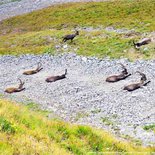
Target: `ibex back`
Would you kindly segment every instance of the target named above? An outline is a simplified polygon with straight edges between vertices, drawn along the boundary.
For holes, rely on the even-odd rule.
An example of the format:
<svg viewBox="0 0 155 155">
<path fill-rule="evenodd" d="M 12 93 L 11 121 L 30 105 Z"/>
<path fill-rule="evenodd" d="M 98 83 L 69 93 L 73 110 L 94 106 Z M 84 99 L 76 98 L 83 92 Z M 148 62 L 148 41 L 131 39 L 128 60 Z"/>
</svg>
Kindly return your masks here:
<svg viewBox="0 0 155 155">
<path fill-rule="evenodd" d="M 41 63 L 38 63 L 37 68 L 33 70 L 24 71 L 23 74 L 26 75 L 30 75 L 35 74 L 42 70 L 43 69 Z"/>
<path fill-rule="evenodd" d="M 122 67 L 123 68 L 123 72 L 122 70 L 121 74 L 117 75 L 113 75 L 108 77 L 107 79 L 106 77 L 106 82 L 115 82 L 125 79 L 131 75 L 132 74 L 129 74 L 126 68 L 123 64 L 119 63 Z"/>
<path fill-rule="evenodd" d="M 51 76 L 49 77 L 44 81 L 49 82 L 54 82 L 58 80 L 60 80 L 66 78 L 67 70 L 68 69 L 65 69 L 65 73 L 61 75 L 55 76 Z"/>
</svg>

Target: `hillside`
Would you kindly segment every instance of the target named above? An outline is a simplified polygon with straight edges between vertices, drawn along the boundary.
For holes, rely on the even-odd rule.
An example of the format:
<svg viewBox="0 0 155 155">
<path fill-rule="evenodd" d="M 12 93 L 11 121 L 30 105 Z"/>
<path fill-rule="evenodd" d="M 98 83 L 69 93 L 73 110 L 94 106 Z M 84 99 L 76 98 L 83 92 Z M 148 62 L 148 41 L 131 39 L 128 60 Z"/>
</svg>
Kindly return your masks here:
<svg viewBox="0 0 155 155">
<path fill-rule="evenodd" d="M 123 0 L 120 1 L 114 2 L 100 2 L 78 3 L 72 3 L 52 6 L 47 8 L 24 15 L 15 17 L 5 20 L 0 23 L 0 53 L 3 54 L 15 54 L 15 55 L 27 53 L 33 53 L 37 54 L 46 53 L 60 53 L 64 51 L 67 52 L 75 52 L 79 54 L 95 56 L 102 57 L 109 56 L 113 58 L 127 57 L 132 60 L 139 58 L 154 58 L 154 42 L 141 48 L 140 50 L 135 50 L 133 47 L 133 40 L 137 41 L 142 38 L 147 37 L 155 38 L 154 30 L 155 24 L 154 20 L 155 16 L 155 0 L 135 0 L 133 1 Z M 80 34 L 75 40 L 74 44 L 68 43 L 69 44 L 62 43 L 62 37 L 69 33 L 74 33 L 75 28 L 79 30 Z"/>
<path fill-rule="evenodd" d="M 0 154 L 52 154 L 56 155 L 65 154 L 74 154 L 81 155 L 103 152 L 133 154 L 153 154 L 155 151 L 155 62 L 155 0 L 109 0 L 105 1 L 95 0 L 92 1 L 86 0 L 78 2 L 73 0 L 32 0 L 3 0 L 0 4 L 0 108 Z M 121 64 L 125 66 L 130 76 L 114 83 L 108 83 L 106 80 L 108 76 L 123 74 L 123 68 Z M 24 83 L 24 90 L 20 92 L 11 94 L 6 93 L 6 88 L 18 86 L 20 78 Z M 67 72 L 66 77 L 60 80 L 51 83 L 47 83 L 46 78 L 50 76 L 55 76 L 59 77 L 64 74 L 65 69 Z M 138 48 L 133 47 L 133 43 L 139 41 L 144 38 L 150 38 L 151 42 Z M 27 70 L 35 69 L 37 64 L 41 64 L 42 69 L 34 75 L 24 75 L 23 72 Z M 63 42 L 63 36 L 75 33 L 76 29 L 80 33 L 71 41 Z M 140 88 L 130 92 L 123 89 L 126 85 L 138 83 Z M 144 78 L 140 72 L 146 75 L 145 82 L 149 79 L 148 85 L 141 85 Z M 9 18 L 12 11 L 14 17 Z M 111 134 L 115 135 L 115 139 Z"/>
<path fill-rule="evenodd" d="M 40 111 L 35 105 L 31 104 L 27 105 L 27 107 L 14 103 L 12 103 L 6 100 L 0 99 L 0 140 L 0 154 L 4 155 L 19 154 L 39 154 L 41 155 L 46 154 L 52 155 L 50 154 L 58 155 L 62 154 L 64 155 L 68 155 L 73 153 L 79 155 L 86 154 L 90 152 L 99 152 L 103 151 L 108 152 L 132 152 L 136 154 L 136 152 L 145 152 L 141 154 L 146 154 L 146 152 L 151 153 L 154 150 L 150 148 L 135 147 L 128 143 L 119 141 L 114 138 L 106 132 L 95 129 L 85 126 L 80 126 L 68 124 L 58 120 L 50 120 L 44 116 L 48 116 L 48 112 Z"/>
<path fill-rule="evenodd" d="M 31 12 L 35 10 L 39 10 L 40 9 L 45 8 L 52 5 L 66 3 L 73 2 L 77 2 L 84 1 L 82 2 L 95 1 L 95 2 L 100 0 L 98 0 L 1 0 L 0 3 L 0 21 L 4 19 L 8 19 L 7 18 L 23 14 Z M 104 1 L 106 0 L 102 0 L 100 1 Z"/>
</svg>

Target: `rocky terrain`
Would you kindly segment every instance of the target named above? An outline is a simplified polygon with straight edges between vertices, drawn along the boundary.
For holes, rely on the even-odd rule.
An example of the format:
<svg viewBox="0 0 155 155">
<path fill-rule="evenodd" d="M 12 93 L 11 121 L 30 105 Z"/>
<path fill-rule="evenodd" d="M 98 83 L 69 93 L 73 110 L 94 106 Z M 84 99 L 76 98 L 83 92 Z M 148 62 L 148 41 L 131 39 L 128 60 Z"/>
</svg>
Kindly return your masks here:
<svg viewBox="0 0 155 155">
<path fill-rule="evenodd" d="M 2 94 L 6 97 L 17 101 L 31 103 L 29 102 L 39 103 L 43 109 L 47 109 L 52 112 L 50 117 L 55 117 L 56 115 L 64 120 L 80 124 L 85 124 L 109 130 L 123 137 L 138 139 L 145 145 L 151 145 L 155 143 L 155 134 L 144 130 L 143 127 L 154 123 L 155 117 L 155 61 L 153 60 L 148 61 L 142 60 L 138 60 L 134 62 L 129 62 L 127 59 L 111 60 L 107 58 L 103 59 L 98 59 L 94 57 L 83 57 L 72 53 L 70 54 L 66 54 L 53 56 L 47 55 L 23 55 L 18 57 L 12 56 L 0 56 L 0 94 Z M 139 81 L 140 75 L 134 72 L 138 70 L 145 73 L 147 77 L 151 82 L 149 85 L 137 90 L 130 92 L 123 90 L 123 87 L 128 84 Z M 119 74 L 122 70 L 121 66 L 117 63 L 121 63 L 120 62 L 124 64 L 132 75 L 125 80 L 114 83 L 108 83 L 104 81 L 108 75 Z M 8 94 L 4 93 L 5 88 L 18 85 L 17 78 L 21 78 L 25 83 L 25 91 L 13 94 Z M 63 74 L 65 69 L 68 69 L 67 78 L 53 83 L 46 83 L 45 80 L 49 75 L 59 75 Z M 41 62 L 43 66 L 43 70 L 37 74 L 28 76 L 21 74 L 26 70 L 35 68 L 38 62 Z"/>
<path fill-rule="evenodd" d="M 102 1 L 100 0 L 3 0 L 0 4 L 1 4 L 0 7 L 0 21 L 7 18 L 14 16 L 23 14 L 31 12 L 35 10 L 41 9 L 47 7 L 51 5 L 58 4 L 73 2 L 82 2 L 86 1 L 84 2 L 93 1 Z M 102 0 L 104 1 L 106 0 Z"/>
<path fill-rule="evenodd" d="M 69 54 L 65 54 L 53 56 L 47 54 L 43 55 L 23 55 L 18 57 L 12 56 L 0 56 L 0 94 L 7 98 L 20 102 L 29 103 L 31 102 L 40 104 L 43 109 L 47 109 L 51 111 L 50 118 L 58 117 L 66 121 L 73 122 L 73 123 L 90 125 L 108 130 L 114 133 L 120 137 L 135 140 L 145 145 L 155 145 L 155 135 L 153 131 L 145 131 L 143 128 L 147 125 L 155 124 L 155 61 L 151 60 L 147 61 L 143 60 L 138 60 L 134 62 L 131 62 L 126 59 L 116 59 L 112 60 L 108 58 L 100 59 L 93 57 L 87 57 L 79 56 L 73 53 Z M 39 9 L 47 7 L 54 4 L 58 4 L 70 2 L 89 1 L 99 1 L 97 0 L 2 0 L 0 4 L 0 21 L 7 18 L 26 13 Z M 135 82 L 139 82 L 140 76 L 136 71 L 140 71 L 145 73 L 147 77 L 152 82 L 148 85 L 132 92 L 128 92 L 122 89 L 126 85 Z M 119 63 L 123 63 L 132 75 L 125 80 L 114 83 L 110 83 L 104 82 L 107 76 L 120 73 L 122 69 Z M 5 88 L 18 85 L 17 78 L 21 78 L 25 83 L 25 91 L 13 94 L 8 94 L 4 93 Z M 59 75 L 63 74 L 66 68 L 68 71 L 67 78 L 53 83 L 46 83 L 45 80 L 49 75 Z M 37 62 L 41 62 L 43 66 L 43 70 L 37 74 L 28 76 L 21 74 L 26 70 L 36 68 Z M 119 33 L 131 33 L 126 29 L 115 29 L 112 27 L 107 27 L 105 31 Z M 95 29 L 87 28 L 86 31 L 92 31 Z M 154 31 L 149 35 L 154 38 Z M 67 49 L 67 44 L 62 47 Z"/>
</svg>

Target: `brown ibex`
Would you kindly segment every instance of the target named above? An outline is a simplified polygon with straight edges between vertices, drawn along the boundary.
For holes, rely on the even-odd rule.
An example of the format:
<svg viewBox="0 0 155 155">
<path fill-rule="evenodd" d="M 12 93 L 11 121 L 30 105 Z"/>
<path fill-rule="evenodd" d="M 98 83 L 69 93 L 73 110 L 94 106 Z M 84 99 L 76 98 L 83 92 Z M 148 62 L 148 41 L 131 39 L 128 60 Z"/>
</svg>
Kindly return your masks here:
<svg viewBox="0 0 155 155">
<path fill-rule="evenodd" d="M 66 78 L 67 70 L 68 69 L 65 69 L 65 73 L 61 75 L 57 76 L 53 76 L 49 77 L 44 81 L 48 82 L 54 82 L 58 80 L 60 80 Z"/>
<path fill-rule="evenodd" d="M 123 68 L 123 72 L 122 70 L 121 74 L 117 75 L 113 75 L 107 78 L 106 77 L 106 82 L 115 82 L 125 79 L 131 75 L 132 74 L 129 74 L 126 68 L 123 64 L 119 63 L 122 67 Z"/>
<path fill-rule="evenodd" d="M 71 42 L 72 42 L 74 38 L 78 35 L 79 35 L 79 31 L 76 30 L 75 34 L 70 34 L 63 37 L 63 42 L 66 42 L 67 40 L 71 40 Z"/>
<path fill-rule="evenodd" d="M 151 39 L 149 38 L 145 38 L 143 39 L 137 43 L 136 44 L 133 40 L 133 44 L 135 48 L 138 48 L 143 45 L 149 44 L 151 41 Z"/>
<path fill-rule="evenodd" d="M 144 82 L 147 80 L 147 79 L 145 74 L 138 71 L 136 72 L 139 73 L 141 76 L 140 82 L 139 83 L 135 83 L 125 86 L 124 89 L 125 90 L 129 91 L 133 91 L 137 89 L 143 87 L 141 86 L 146 86 L 147 84 L 151 82 L 151 81 Z"/>
<path fill-rule="evenodd" d="M 38 63 L 37 68 L 33 70 L 24 71 L 23 74 L 26 75 L 30 75 L 35 74 L 42 70 L 43 69 L 41 63 Z"/>
<path fill-rule="evenodd" d="M 21 79 L 18 79 L 20 82 L 19 86 L 17 88 L 13 87 L 8 88 L 4 91 L 7 93 L 11 93 L 9 94 L 22 91 L 26 88 L 23 88 L 23 86 L 25 82 L 22 82 Z"/>
</svg>

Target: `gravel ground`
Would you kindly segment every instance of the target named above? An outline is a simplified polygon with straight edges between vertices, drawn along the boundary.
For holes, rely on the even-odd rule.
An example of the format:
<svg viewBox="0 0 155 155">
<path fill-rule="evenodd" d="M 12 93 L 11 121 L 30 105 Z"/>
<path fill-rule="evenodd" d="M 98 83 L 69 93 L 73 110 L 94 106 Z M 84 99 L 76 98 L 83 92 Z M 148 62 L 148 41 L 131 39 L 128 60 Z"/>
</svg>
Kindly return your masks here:
<svg viewBox="0 0 155 155">
<path fill-rule="evenodd" d="M 24 55 L 19 57 L 9 56 L 0 56 L 0 94 L 3 94 L 5 97 L 22 102 L 28 102 L 32 101 L 40 104 L 43 108 L 51 110 L 53 114 L 63 118 L 63 120 L 81 124 L 85 124 L 101 128 L 107 129 L 119 135 L 122 135 L 126 137 L 133 137 L 142 141 L 143 145 L 148 145 L 155 144 L 155 133 L 143 130 L 143 126 L 155 123 L 155 60 L 146 61 L 142 60 L 138 60 L 135 62 L 129 62 L 127 59 L 111 60 L 107 58 L 102 60 L 92 57 L 86 57 L 78 56 L 75 54 L 71 53 L 67 54 L 53 56 L 45 55 L 40 55 L 36 56 L 32 55 Z M 132 92 L 123 91 L 123 86 L 133 82 L 139 82 L 140 76 L 134 72 L 138 70 L 143 71 L 152 82 L 147 86 Z M 106 83 L 105 80 L 107 76 L 120 73 L 121 69 L 119 62 L 120 62 L 127 66 L 128 71 L 133 74 L 128 79 L 114 83 Z M 3 90 L 7 87 L 17 85 L 17 78 L 20 78 L 25 81 L 25 91 L 13 94 L 5 94 Z M 45 78 L 51 75 L 58 75 L 63 73 L 67 67 L 68 71 L 67 78 L 53 83 L 46 83 Z M 22 72 L 28 69 L 35 68 L 37 62 L 41 62 L 43 65 L 43 70 L 37 74 L 28 76 L 22 74 Z"/>
<path fill-rule="evenodd" d="M 5 3 L 7 4 L 0 5 L 0 21 L 4 19 L 18 15 L 21 15 L 22 14 L 31 12 L 35 10 L 41 9 L 47 7 L 51 5 L 58 4 L 73 2 L 80 2 L 97 1 L 102 1 L 100 0 L 24 0 L 12 2 L 9 1 L 11 0 L 5 0 L 1 1 L 4 3 L 7 2 L 11 2 L 9 3 Z M 101 0 L 104 1 L 106 0 Z"/>
</svg>

